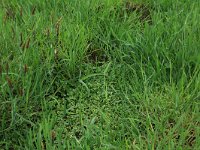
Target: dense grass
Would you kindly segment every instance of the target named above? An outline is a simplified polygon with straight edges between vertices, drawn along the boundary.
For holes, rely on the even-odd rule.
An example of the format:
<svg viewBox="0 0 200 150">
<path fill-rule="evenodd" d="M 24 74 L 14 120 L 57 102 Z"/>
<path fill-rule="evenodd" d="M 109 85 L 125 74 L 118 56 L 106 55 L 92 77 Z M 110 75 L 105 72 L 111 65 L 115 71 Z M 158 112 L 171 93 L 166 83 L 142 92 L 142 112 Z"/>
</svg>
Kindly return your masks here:
<svg viewBox="0 0 200 150">
<path fill-rule="evenodd" d="M 181 0 L 150 0 L 129 2 L 112 0 L 71 0 L 65 1 L 59 0 L 55 1 L 27 0 L 0 0 L 0 7 L 0 130 L 0 149 L 49 149 L 136 149 L 200 149 L 200 2 L 196 0 L 189 1 Z M 139 8 L 134 10 L 135 2 Z M 144 19 L 145 14 L 148 18 Z"/>
</svg>

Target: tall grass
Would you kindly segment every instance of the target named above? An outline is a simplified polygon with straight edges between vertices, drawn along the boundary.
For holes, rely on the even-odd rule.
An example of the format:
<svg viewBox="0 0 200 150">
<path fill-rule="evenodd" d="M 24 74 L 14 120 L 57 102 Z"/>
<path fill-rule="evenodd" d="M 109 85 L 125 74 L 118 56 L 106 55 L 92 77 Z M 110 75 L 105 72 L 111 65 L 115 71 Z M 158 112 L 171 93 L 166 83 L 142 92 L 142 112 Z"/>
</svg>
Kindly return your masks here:
<svg viewBox="0 0 200 150">
<path fill-rule="evenodd" d="M 0 4 L 0 93 L 0 148 L 5 149 L 114 149 L 200 149 L 199 105 L 200 89 L 200 44 L 199 40 L 200 30 L 200 2 L 196 1 L 161 0 L 129 1 L 102 0 L 72 1 L 64 1 L 14 0 L 10 1 L 2 0 Z"/>
</svg>

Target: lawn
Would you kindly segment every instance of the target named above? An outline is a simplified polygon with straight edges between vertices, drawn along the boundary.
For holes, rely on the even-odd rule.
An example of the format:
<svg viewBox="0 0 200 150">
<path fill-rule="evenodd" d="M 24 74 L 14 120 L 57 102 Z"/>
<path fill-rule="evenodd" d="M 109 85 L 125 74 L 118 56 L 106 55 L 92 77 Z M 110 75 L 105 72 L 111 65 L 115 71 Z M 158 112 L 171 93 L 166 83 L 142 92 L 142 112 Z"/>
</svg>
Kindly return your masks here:
<svg viewBox="0 0 200 150">
<path fill-rule="evenodd" d="M 44 150 L 101 149 L 132 150 L 155 149 L 159 150 L 166 149 L 171 150 L 175 149 L 196 150 L 200 149 L 200 0 L 194 0 L 113 0 L 9 0 L 0 0 L 0 149 L 18 150 Z"/>
</svg>

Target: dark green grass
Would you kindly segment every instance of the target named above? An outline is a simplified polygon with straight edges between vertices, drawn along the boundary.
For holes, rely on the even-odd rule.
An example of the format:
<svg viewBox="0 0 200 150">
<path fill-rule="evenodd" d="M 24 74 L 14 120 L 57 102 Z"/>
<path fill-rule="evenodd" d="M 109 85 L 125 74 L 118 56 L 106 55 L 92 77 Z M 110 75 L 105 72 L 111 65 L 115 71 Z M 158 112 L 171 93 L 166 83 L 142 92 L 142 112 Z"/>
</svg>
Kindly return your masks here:
<svg viewBox="0 0 200 150">
<path fill-rule="evenodd" d="M 12 0 L 12 1 L 0 0 L 0 7 L 0 130 L 0 149 L 7 149 L 108 149 L 200 149 L 200 142 L 200 65 L 200 1 L 156 0 L 137 1 L 130 3 L 134 8 L 134 3 L 145 6 L 151 12 L 147 20 L 141 19 L 144 14 L 143 10 L 126 9 L 127 5 L 126 1 L 105 0 L 69 1 Z"/>
</svg>

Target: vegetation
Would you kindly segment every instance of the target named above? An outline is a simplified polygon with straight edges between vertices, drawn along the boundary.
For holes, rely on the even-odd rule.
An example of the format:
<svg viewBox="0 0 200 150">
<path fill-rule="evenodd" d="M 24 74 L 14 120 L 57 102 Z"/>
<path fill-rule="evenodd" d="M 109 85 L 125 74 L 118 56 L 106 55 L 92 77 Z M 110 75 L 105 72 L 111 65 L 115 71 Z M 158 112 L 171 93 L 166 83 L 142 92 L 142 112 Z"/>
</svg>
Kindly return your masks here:
<svg viewBox="0 0 200 150">
<path fill-rule="evenodd" d="M 66 1 L 60 0 L 43 1 L 39 0 L 0 0 L 0 7 L 0 131 L 0 149 L 7 149 L 48 150 L 55 149 L 59 150 L 66 149 L 200 149 L 200 143 L 200 14 L 200 0 L 145 0 L 141 1 L 103 0 L 70 0 Z"/>
</svg>

